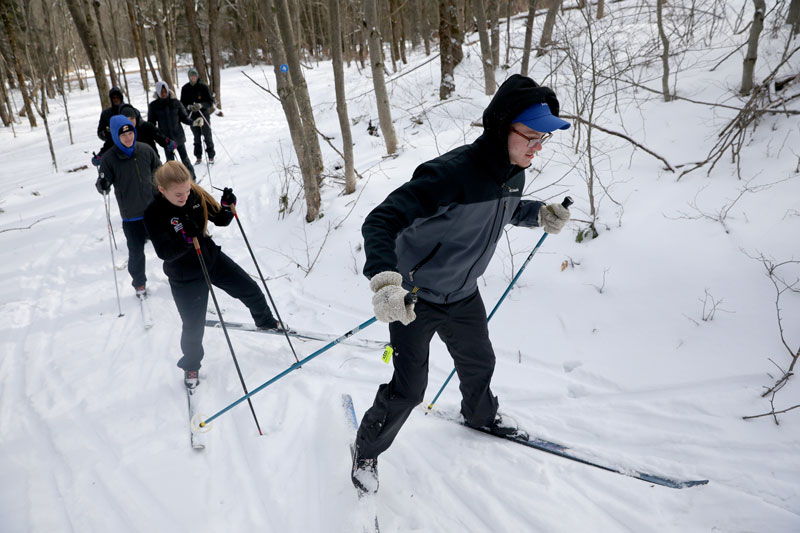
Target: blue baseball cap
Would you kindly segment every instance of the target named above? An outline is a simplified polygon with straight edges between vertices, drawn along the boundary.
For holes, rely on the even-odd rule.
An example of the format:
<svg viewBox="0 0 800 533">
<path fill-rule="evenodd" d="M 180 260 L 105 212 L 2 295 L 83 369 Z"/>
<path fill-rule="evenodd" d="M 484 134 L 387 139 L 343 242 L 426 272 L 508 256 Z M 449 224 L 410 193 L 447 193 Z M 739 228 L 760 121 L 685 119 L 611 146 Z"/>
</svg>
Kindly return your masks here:
<svg viewBox="0 0 800 533">
<path fill-rule="evenodd" d="M 511 121 L 513 123 L 521 123 L 530 128 L 538 132 L 547 133 L 557 130 L 565 130 L 569 128 L 571 124 L 564 120 L 553 115 L 547 103 L 542 102 L 532 105 Z"/>
</svg>

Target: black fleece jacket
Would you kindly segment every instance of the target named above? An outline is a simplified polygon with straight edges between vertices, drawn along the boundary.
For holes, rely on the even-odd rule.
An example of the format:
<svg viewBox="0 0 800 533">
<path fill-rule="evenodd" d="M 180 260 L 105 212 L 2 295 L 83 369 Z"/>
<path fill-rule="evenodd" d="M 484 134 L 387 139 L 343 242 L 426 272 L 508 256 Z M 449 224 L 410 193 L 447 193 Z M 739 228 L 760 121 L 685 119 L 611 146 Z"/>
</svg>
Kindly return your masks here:
<svg viewBox="0 0 800 533">
<path fill-rule="evenodd" d="M 559 104 L 552 90 L 539 86 L 529 78 L 513 75 L 501 86 L 483 114 L 484 133 L 472 143 L 455 149 L 418 167 L 409 181 L 394 191 L 368 215 L 362 227 L 366 257 L 364 274 L 369 278 L 382 271 L 397 271 L 402 274 L 404 288 L 419 287 L 419 296 L 426 300 L 437 303 L 455 302 L 471 295 L 477 290 L 477 279 L 485 272 L 506 223 L 529 227 L 536 226 L 540 202 L 520 199 L 525 184 L 524 169 L 510 163 L 507 142 L 511 120 L 533 104 L 546 102 L 554 115 L 558 116 Z"/>
<path fill-rule="evenodd" d="M 183 228 L 184 223 L 188 218 L 199 228 L 205 228 L 205 220 L 201 197 L 192 190 L 185 205 L 181 207 L 174 205 L 157 192 L 152 203 L 146 209 L 144 215 L 144 223 L 157 255 L 164 261 L 163 270 L 169 279 L 179 281 L 203 279 L 202 268 L 191 240 L 186 237 Z M 213 268 L 221 249 L 209 236 L 205 235 L 198 238 L 204 261 L 209 269 Z M 227 226 L 233 218 L 233 213 L 229 208 L 223 207 L 217 212 L 208 211 L 208 221 L 218 226 Z"/>
</svg>

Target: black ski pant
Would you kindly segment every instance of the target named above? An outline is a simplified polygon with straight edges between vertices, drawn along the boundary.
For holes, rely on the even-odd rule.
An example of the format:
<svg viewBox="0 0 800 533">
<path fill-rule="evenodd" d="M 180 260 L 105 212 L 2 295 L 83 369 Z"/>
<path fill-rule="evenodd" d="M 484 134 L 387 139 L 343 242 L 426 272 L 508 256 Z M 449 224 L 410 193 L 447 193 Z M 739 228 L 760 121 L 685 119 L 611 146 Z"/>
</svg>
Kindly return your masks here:
<svg viewBox="0 0 800 533">
<path fill-rule="evenodd" d="M 197 160 L 201 159 L 203 151 L 201 140 L 201 135 L 205 143 L 206 151 L 209 159 L 214 159 L 215 155 L 215 151 L 210 124 L 210 118 L 206 116 L 202 127 L 191 126 L 191 130 L 194 138 L 194 155 Z"/>
<path fill-rule="evenodd" d="M 477 290 L 473 295 L 455 303 L 437 304 L 420 299 L 415 306 L 416 319 L 407 326 L 395 321 L 389 325 L 391 343 L 394 348 L 394 372 L 390 383 L 380 385 L 372 406 L 364 415 L 355 440 L 361 457 L 375 458 L 389 447 L 415 406 L 422 402 L 427 383 L 429 363 L 429 344 L 435 332 L 442 339 L 454 361 L 459 380 L 462 397 L 461 411 L 468 424 L 477 427 L 488 425 L 494 420 L 498 406 L 497 398 L 489 390 L 495 364 L 495 357 L 488 334 L 487 315 L 480 295 Z"/>
<path fill-rule="evenodd" d="M 132 285 L 134 288 L 145 285 L 147 279 L 145 271 L 145 255 L 144 248 L 148 235 L 143 220 L 139 220 L 127 221 L 123 220 L 122 225 L 126 241 L 128 252 L 128 263 L 127 268 L 132 280 Z"/>
<path fill-rule="evenodd" d="M 196 279 L 186 280 L 169 280 L 171 291 L 183 323 L 181 338 L 182 357 L 176 365 L 186 371 L 199 371 L 204 354 L 202 343 L 204 333 L 209 291 L 205 278 L 201 277 Z M 262 327 L 275 327 L 276 322 L 259 287 L 246 272 L 231 259 L 220 251 L 215 262 L 207 266 L 212 284 L 220 288 L 233 297 L 242 301 L 249 310 L 257 326 Z"/>
<path fill-rule="evenodd" d="M 187 168 L 190 172 L 194 181 L 196 181 L 195 171 L 192 164 L 190 160 L 186 149 L 185 144 L 182 143 L 177 146 L 177 150 L 180 157 L 181 161 Z M 175 152 L 173 151 L 165 150 L 166 158 L 170 161 L 175 159 Z"/>
</svg>

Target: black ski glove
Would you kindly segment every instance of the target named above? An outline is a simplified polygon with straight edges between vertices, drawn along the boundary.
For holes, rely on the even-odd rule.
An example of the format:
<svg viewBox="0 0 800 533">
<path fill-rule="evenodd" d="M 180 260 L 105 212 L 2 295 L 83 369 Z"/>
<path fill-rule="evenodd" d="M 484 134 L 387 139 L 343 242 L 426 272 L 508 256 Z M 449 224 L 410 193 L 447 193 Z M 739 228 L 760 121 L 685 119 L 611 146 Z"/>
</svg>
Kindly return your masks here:
<svg viewBox="0 0 800 533">
<path fill-rule="evenodd" d="M 100 175 L 96 181 L 95 185 L 98 192 L 102 195 L 104 195 L 109 192 L 111 188 L 111 183 L 104 175 Z"/>
<path fill-rule="evenodd" d="M 231 188 L 224 188 L 223 191 L 220 202 L 223 207 L 228 207 L 232 205 L 236 206 L 237 198 L 233 192 Z"/>
<path fill-rule="evenodd" d="M 202 237 L 202 229 L 194 221 L 189 218 L 185 218 L 181 221 L 183 226 L 183 232 L 187 240 L 187 241 L 191 242 L 191 239 L 195 237 Z"/>
</svg>

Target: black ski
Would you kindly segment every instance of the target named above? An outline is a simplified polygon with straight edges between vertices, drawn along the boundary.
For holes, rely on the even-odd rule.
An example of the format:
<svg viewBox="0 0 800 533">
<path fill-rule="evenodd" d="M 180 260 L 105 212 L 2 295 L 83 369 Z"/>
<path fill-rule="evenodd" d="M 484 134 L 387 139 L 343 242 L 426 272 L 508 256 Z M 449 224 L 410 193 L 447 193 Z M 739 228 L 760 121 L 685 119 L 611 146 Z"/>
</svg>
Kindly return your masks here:
<svg viewBox="0 0 800 533">
<path fill-rule="evenodd" d="M 322 333 L 300 330 L 289 329 L 288 335 L 295 338 L 306 341 L 313 341 L 330 342 L 340 337 L 339 336 Z M 340 341 L 341 344 L 347 344 L 363 348 L 383 350 L 388 343 L 366 339 L 347 338 Z M 261 333 L 273 335 L 284 336 L 284 332 L 277 330 L 268 330 L 258 329 L 255 325 L 230 322 L 226 320 L 225 324 L 228 329 L 234 329 Z M 213 319 L 207 319 L 205 323 L 206 327 L 221 328 L 219 320 Z"/>
<path fill-rule="evenodd" d="M 189 419 L 190 431 L 190 442 L 193 449 L 198 450 L 203 450 L 205 447 L 205 434 L 195 431 L 195 417 L 197 413 L 196 407 L 197 399 L 196 397 L 197 393 L 197 388 L 191 389 L 186 387 Z"/>
<path fill-rule="evenodd" d="M 555 455 L 563 458 L 607 471 L 627 476 L 658 485 L 670 488 L 679 489 L 708 484 L 709 480 L 683 480 L 657 475 L 641 472 L 635 470 L 609 466 L 580 457 L 579 453 L 566 446 L 547 440 L 532 437 L 527 439 L 513 436 L 503 437 L 492 434 L 488 429 L 474 428 L 466 425 L 462 419 L 452 417 L 437 410 L 425 412 L 432 413 L 438 417 L 458 424 L 494 437 L 500 438 Z"/>
<path fill-rule="evenodd" d="M 358 428 L 358 423 L 352 399 L 349 394 L 342 394 L 342 405 L 349 425 L 353 432 L 353 440 L 350 441 L 350 456 L 352 460 L 355 453 L 355 433 Z M 370 514 L 374 514 L 374 529 L 375 533 L 380 533 L 379 523 L 376 510 L 374 504 L 374 495 L 358 491 L 359 500 L 370 503 L 372 507 Z M 365 532 L 373 528 L 364 526 Z"/>
</svg>

